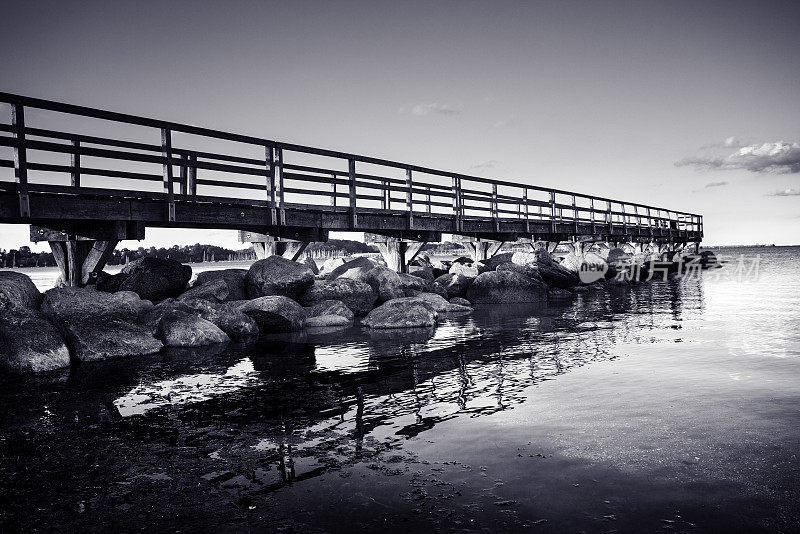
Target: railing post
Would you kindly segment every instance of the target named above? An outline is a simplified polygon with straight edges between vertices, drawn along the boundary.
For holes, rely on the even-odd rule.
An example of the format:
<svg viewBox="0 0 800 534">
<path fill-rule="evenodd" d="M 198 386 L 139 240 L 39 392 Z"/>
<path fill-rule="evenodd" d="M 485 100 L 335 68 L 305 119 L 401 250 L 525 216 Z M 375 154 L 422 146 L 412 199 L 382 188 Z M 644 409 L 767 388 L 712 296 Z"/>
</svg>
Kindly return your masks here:
<svg viewBox="0 0 800 534">
<path fill-rule="evenodd" d="M 430 186 L 426 186 L 425 188 L 426 194 L 425 192 L 426 198 L 426 211 L 429 215 L 431 212 L 431 201 Z"/>
<path fill-rule="evenodd" d="M 550 200 L 551 222 L 551 233 L 556 233 L 556 217 L 555 196 L 555 192 L 551 191 L 550 194 Z"/>
<path fill-rule="evenodd" d="M 406 210 L 408 213 L 408 218 L 409 230 L 414 229 L 413 201 L 413 180 L 412 171 L 409 167 L 406 170 Z"/>
<path fill-rule="evenodd" d="M 578 214 L 576 200 L 576 196 L 572 194 L 572 206 L 573 218 L 574 230 L 577 235 L 578 232 Z"/>
<path fill-rule="evenodd" d="M 497 188 L 497 184 L 493 182 L 492 187 L 492 216 L 494 224 L 494 228 L 497 233 L 500 229 L 499 218 L 498 195 Z"/>
<path fill-rule="evenodd" d="M 651 211 L 649 207 L 646 208 L 647 223 L 649 231 L 649 235 L 651 239 L 653 236 L 653 227 L 651 215 Z"/>
<path fill-rule="evenodd" d="M 180 195 L 188 195 L 188 155 L 184 154 L 180 159 L 181 162 L 179 166 L 179 191 Z"/>
<path fill-rule="evenodd" d="M 528 188 L 524 186 L 523 191 L 524 212 L 525 222 L 525 229 L 526 233 L 530 233 L 529 209 L 528 194 Z"/>
<path fill-rule="evenodd" d="M 271 225 L 275 226 L 278 224 L 278 220 L 276 206 L 276 192 L 275 169 L 275 149 L 271 146 L 265 146 L 265 183 L 267 195 L 267 199 Z"/>
<path fill-rule="evenodd" d="M 13 151 L 14 157 L 15 180 L 19 199 L 19 204 L 20 216 L 24 218 L 30 218 L 30 209 L 28 189 L 27 160 L 24 109 L 23 104 L 14 104 L 12 107 L 12 126 L 14 130 L 15 139 L 15 143 Z"/>
<path fill-rule="evenodd" d="M 273 183 L 273 187 L 277 189 L 277 199 L 279 220 L 277 224 L 286 225 L 285 212 L 285 193 L 284 189 L 283 154 L 282 148 L 276 147 L 274 151 L 274 170 L 273 174 L 275 175 L 274 180 L 278 183 Z"/>
<path fill-rule="evenodd" d="M 612 205 L 611 201 L 607 201 L 607 206 L 606 219 L 608 226 L 609 236 L 613 236 L 613 222 L 612 209 Z"/>
<path fill-rule="evenodd" d="M 353 228 L 357 228 L 358 223 L 356 210 L 357 206 L 357 201 L 355 160 L 349 157 L 348 162 L 349 195 L 350 219 L 350 226 Z"/>
<path fill-rule="evenodd" d="M 595 235 L 596 233 L 595 209 L 594 199 L 593 196 L 590 200 L 591 220 L 591 224 L 592 234 Z"/>
<path fill-rule="evenodd" d="M 460 187 L 460 179 L 455 175 L 451 177 L 453 198 L 452 196 L 452 203 L 454 215 L 454 219 L 455 231 L 461 231 L 460 214 L 460 193 L 459 195 Z"/>
<path fill-rule="evenodd" d="M 197 192 L 197 156 L 192 153 L 188 153 L 187 186 L 187 194 L 191 196 L 196 196 Z"/>
<path fill-rule="evenodd" d="M 72 187 L 81 187 L 81 170 L 80 141 L 76 139 L 71 141 L 72 151 L 70 155 L 71 163 L 71 171 L 70 175 Z"/>
<path fill-rule="evenodd" d="M 173 223 L 176 219 L 173 184 L 173 167 L 171 133 L 170 129 L 161 128 L 162 151 L 162 155 L 165 159 L 163 166 L 163 178 L 164 190 L 167 195 L 168 209 L 168 221 Z"/>
<path fill-rule="evenodd" d="M 336 208 L 337 204 L 337 175 L 335 174 L 331 174 L 332 179 L 331 188 L 332 197 L 331 198 L 331 206 Z"/>
</svg>

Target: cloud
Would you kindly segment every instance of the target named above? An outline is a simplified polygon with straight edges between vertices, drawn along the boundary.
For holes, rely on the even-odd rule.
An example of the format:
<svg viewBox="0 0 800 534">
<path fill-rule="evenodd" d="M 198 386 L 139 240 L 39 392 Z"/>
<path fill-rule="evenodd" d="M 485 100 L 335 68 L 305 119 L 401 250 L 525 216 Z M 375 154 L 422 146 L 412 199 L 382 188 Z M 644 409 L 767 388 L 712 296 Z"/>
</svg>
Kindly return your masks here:
<svg viewBox="0 0 800 534">
<path fill-rule="evenodd" d="M 726 181 L 719 181 L 717 182 L 711 182 L 705 185 L 706 188 L 710 188 L 726 186 L 730 183 Z"/>
<path fill-rule="evenodd" d="M 791 196 L 800 196 L 800 189 L 787 188 L 783 190 L 779 190 L 773 193 L 768 194 L 767 196 L 776 196 L 780 197 Z"/>
<path fill-rule="evenodd" d="M 770 173 L 779 174 L 800 173 L 800 144 L 796 143 L 777 142 L 773 143 L 754 144 L 742 147 L 735 152 L 725 157 L 689 157 L 675 163 L 677 167 L 690 166 L 698 170 L 731 170 L 744 169 L 756 173 Z"/>
<path fill-rule="evenodd" d="M 492 126 L 493 129 L 499 129 L 504 128 L 510 124 L 510 120 L 502 119 L 504 120 L 499 120 L 493 123 Z"/>
<path fill-rule="evenodd" d="M 426 116 L 431 114 L 446 115 L 455 115 L 461 113 L 461 106 L 447 103 L 435 103 L 417 104 L 411 107 L 410 114 L 417 116 Z M 404 112 L 406 111 L 402 110 L 400 111 Z"/>
<path fill-rule="evenodd" d="M 721 148 L 740 148 L 744 146 L 736 136 L 732 136 L 725 138 L 722 142 L 716 143 L 708 144 L 701 147 L 702 149 Z"/>
</svg>

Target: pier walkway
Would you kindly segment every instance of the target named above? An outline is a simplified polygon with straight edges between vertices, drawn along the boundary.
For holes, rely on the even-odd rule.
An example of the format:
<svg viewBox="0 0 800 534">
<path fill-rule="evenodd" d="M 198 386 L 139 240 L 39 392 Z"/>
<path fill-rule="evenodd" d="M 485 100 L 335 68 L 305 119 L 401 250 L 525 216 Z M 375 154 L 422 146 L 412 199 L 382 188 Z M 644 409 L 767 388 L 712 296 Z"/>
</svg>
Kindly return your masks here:
<svg viewBox="0 0 800 534">
<path fill-rule="evenodd" d="M 558 189 L 478 177 L 399 162 L 305 146 L 0 92 L 0 137 L 0 222 L 31 224 L 31 241 L 49 241 L 68 284 L 81 285 L 96 276 L 120 239 L 142 239 L 146 227 L 237 229 L 243 242 L 252 242 L 260 256 L 278 253 L 296 260 L 308 242 L 325 241 L 330 230 L 367 232 L 393 267 L 403 271 L 423 243 L 440 241 L 443 234 L 451 234 L 467 246 L 477 260 L 490 256 L 505 242 L 525 241 L 536 244 L 604 242 L 649 244 L 660 248 L 680 248 L 703 240 L 702 215 Z"/>
</svg>

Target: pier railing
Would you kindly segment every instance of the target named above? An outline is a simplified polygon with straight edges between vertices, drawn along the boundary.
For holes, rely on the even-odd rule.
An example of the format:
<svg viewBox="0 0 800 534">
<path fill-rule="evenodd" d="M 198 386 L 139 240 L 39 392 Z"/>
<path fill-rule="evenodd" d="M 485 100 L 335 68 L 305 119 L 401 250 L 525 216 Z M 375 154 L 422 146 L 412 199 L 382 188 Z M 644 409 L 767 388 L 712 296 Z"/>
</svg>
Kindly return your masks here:
<svg viewBox="0 0 800 534">
<path fill-rule="evenodd" d="M 170 221 L 177 225 L 175 201 L 262 204 L 280 211 L 289 206 L 325 207 L 349 210 L 352 229 L 359 229 L 358 213 L 363 210 L 403 213 L 413 222 L 414 217 L 437 216 L 451 218 L 457 231 L 468 218 L 492 220 L 499 230 L 501 222 L 510 220 L 537 223 L 588 225 L 599 234 L 613 233 L 614 226 L 634 227 L 652 235 L 687 235 L 698 241 L 703 231 L 703 216 L 654 206 L 569 191 L 474 176 L 388 160 L 306 146 L 0 92 L 0 103 L 7 104 L 6 119 L 0 121 L 0 169 L 9 169 L 4 177 L 0 173 L 0 189 L 18 192 L 20 219 L 30 217 L 29 192 L 141 197 L 163 201 Z"/>
</svg>

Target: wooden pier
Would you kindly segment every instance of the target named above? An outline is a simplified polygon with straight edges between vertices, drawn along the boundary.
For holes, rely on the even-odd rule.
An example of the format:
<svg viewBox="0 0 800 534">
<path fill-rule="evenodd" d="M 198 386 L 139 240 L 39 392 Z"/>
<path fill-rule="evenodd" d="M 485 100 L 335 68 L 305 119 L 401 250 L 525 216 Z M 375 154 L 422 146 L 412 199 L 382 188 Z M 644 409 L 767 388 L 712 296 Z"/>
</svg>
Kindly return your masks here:
<svg viewBox="0 0 800 534">
<path fill-rule="evenodd" d="M 309 242 L 326 241 L 329 231 L 366 231 L 394 269 L 405 270 L 423 243 L 440 241 L 443 234 L 451 234 L 467 246 L 477 261 L 491 256 L 503 243 L 520 241 L 535 244 L 604 242 L 647 244 L 674 249 L 700 243 L 704 234 L 701 215 L 568 191 L 466 175 L 393 161 L 299 145 L 0 92 L 0 146 L 0 169 L 9 169 L 6 180 L 0 173 L 0 223 L 31 224 L 31 241 L 49 241 L 68 285 L 82 285 L 98 275 L 119 240 L 144 238 L 145 227 L 237 229 L 243 242 L 251 242 L 259 256 L 278 254 L 297 259 Z"/>
</svg>

